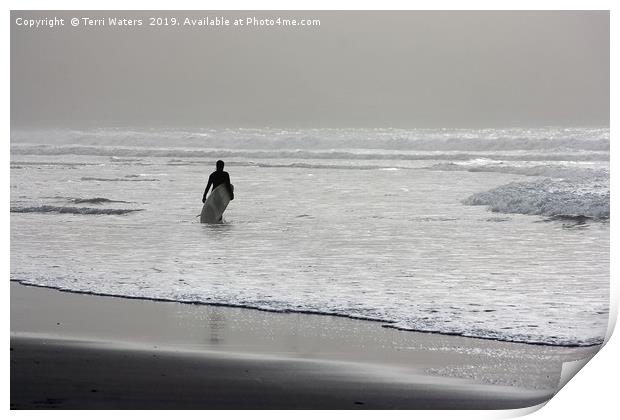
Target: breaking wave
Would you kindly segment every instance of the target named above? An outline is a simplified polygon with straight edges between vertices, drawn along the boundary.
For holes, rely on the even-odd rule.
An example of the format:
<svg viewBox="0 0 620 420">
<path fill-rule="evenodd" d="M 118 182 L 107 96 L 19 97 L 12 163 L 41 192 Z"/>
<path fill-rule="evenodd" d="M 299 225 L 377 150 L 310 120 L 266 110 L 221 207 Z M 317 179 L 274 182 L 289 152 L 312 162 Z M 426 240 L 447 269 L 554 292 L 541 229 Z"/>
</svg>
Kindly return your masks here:
<svg viewBox="0 0 620 420">
<path fill-rule="evenodd" d="M 174 129 L 133 129 L 105 128 L 86 130 L 26 130 L 14 129 L 11 133 L 11 142 L 90 145 L 105 144 L 123 146 L 153 147 L 174 144 L 180 147 L 222 149 L 261 149 L 273 151 L 288 149 L 316 150 L 321 149 L 350 149 L 354 148 L 396 150 L 439 151 L 467 151 L 554 150 L 609 151 L 609 129 L 605 127 L 599 128 L 575 128 L 546 127 L 533 129 L 521 128 L 493 129 L 404 129 L 388 128 L 366 129 L 281 129 L 271 128 L 249 129 L 199 129 L 194 131 Z M 123 155 L 111 155 L 122 159 Z"/>
<path fill-rule="evenodd" d="M 574 160 L 587 161 L 605 161 L 609 159 L 609 151 L 578 151 L 564 150 L 539 153 L 518 150 L 514 151 L 492 151 L 480 152 L 428 151 L 422 152 L 415 150 L 396 151 L 390 150 L 332 150 L 284 149 L 279 150 L 215 149 L 159 148 L 141 148 L 94 146 L 78 146 L 74 145 L 66 146 L 38 145 L 15 145 L 11 147 L 11 154 L 26 155 L 69 155 L 102 156 L 153 157 L 220 158 L 238 157 L 268 159 L 334 159 L 379 160 L 468 160 L 479 158 L 513 161 L 570 161 Z"/>
<path fill-rule="evenodd" d="M 501 186 L 488 191 L 474 194 L 462 202 L 468 205 L 487 205 L 492 212 L 515 213 L 529 215 L 538 215 L 552 217 L 583 217 L 601 220 L 610 219 L 610 190 L 603 185 L 591 185 L 589 189 L 585 189 L 582 185 L 567 181 L 554 181 L 550 179 L 535 182 L 516 182 Z"/>
</svg>

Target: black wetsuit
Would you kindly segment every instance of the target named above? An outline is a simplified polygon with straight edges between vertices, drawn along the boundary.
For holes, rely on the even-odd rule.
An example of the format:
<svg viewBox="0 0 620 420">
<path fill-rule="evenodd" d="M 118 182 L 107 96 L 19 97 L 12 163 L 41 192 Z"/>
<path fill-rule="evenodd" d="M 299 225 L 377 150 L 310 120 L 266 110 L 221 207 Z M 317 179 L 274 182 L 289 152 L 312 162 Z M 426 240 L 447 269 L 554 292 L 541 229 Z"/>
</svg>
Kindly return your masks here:
<svg viewBox="0 0 620 420">
<path fill-rule="evenodd" d="M 216 171 L 211 174 L 208 180 L 207 186 L 203 195 L 203 203 L 206 199 L 206 195 L 212 185 L 214 190 L 217 187 L 222 184 L 228 185 L 228 189 L 232 198 L 232 189 L 230 185 L 230 178 L 228 172 L 221 170 L 223 171 Z"/>
</svg>

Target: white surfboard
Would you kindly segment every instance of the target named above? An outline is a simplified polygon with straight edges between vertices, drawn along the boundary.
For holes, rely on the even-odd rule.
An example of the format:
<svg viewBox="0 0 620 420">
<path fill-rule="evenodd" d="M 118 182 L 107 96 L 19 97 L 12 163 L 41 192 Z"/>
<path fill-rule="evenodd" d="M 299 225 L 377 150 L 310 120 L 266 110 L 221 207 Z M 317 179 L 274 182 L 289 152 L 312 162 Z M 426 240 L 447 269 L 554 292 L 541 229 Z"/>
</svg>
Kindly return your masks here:
<svg viewBox="0 0 620 420">
<path fill-rule="evenodd" d="M 231 198 L 230 194 L 227 188 L 226 184 L 221 184 L 212 191 L 203 206 L 200 217 L 200 223 L 221 223 L 223 214 Z"/>
</svg>

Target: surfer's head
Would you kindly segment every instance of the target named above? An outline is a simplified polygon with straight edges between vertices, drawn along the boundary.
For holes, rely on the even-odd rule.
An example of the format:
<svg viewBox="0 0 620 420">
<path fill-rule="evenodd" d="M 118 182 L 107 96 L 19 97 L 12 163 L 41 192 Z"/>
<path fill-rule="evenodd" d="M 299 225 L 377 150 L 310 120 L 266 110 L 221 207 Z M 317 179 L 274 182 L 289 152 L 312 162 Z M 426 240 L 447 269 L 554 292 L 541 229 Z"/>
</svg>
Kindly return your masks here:
<svg viewBox="0 0 620 420">
<path fill-rule="evenodd" d="M 216 168 L 218 171 L 222 171 L 224 168 L 224 162 L 222 160 L 218 160 L 216 163 Z"/>
</svg>

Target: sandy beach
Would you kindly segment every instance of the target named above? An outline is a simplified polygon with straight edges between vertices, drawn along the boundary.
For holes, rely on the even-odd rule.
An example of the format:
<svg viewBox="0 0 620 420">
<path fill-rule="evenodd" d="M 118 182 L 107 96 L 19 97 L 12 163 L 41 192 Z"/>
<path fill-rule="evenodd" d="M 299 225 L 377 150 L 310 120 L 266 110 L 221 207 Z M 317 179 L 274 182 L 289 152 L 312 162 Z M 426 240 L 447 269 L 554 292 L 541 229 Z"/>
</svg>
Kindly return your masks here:
<svg viewBox="0 0 620 420">
<path fill-rule="evenodd" d="M 598 347 L 572 348 L 530 345 L 382 328 L 381 323 L 320 315 L 276 313 L 239 308 L 161 302 L 77 294 L 26 286 L 13 282 L 11 286 L 11 409 L 18 409 L 130 409 L 503 409 L 528 407 L 548 400 L 555 392 L 562 362 L 591 356 Z"/>
</svg>

